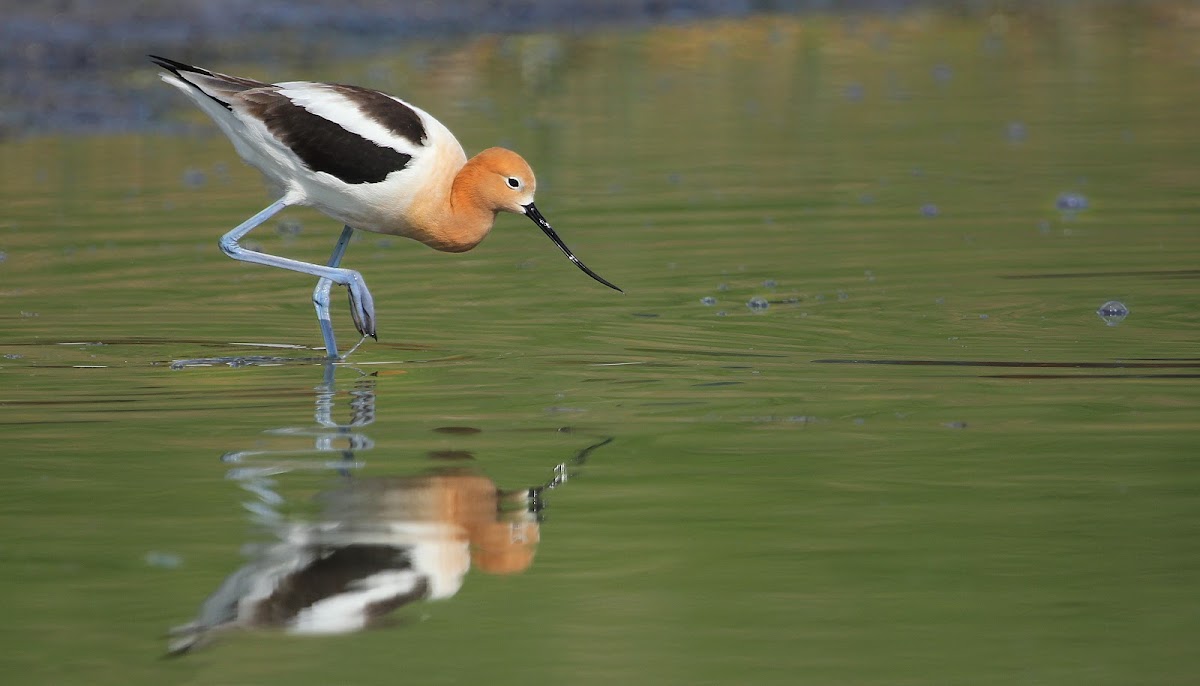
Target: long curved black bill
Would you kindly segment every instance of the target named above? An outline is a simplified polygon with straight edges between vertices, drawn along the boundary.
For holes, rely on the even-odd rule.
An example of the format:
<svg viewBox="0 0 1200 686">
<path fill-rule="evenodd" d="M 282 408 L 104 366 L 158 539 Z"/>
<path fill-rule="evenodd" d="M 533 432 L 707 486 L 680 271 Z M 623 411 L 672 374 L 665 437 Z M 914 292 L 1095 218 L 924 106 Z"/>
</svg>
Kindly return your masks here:
<svg viewBox="0 0 1200 686">
<path fill-rule="evenodd" d="M 537 225 L 580 270 L 599 282 L 617 291 L 623 293 L 622 289 L 598 275 L 580 261 L 557 235 L 548 222 L 533 203 L 524 206 L 526 215 Z"/>
</svg>

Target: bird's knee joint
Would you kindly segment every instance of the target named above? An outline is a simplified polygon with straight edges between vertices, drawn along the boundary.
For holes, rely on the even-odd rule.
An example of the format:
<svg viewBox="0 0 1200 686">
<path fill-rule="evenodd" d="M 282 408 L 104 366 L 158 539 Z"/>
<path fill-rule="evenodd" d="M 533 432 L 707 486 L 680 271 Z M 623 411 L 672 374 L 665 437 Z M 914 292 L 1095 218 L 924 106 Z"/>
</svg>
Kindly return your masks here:
<svg viewBox="0 0 1200 686">
<path fill-rule="evenodd" d="M 222 236 L 218 242 L 221 251 L 228 256 L 235 257 L 241 249 L 236 239 L 234 239 L 228 236 Z"/>
</svg>

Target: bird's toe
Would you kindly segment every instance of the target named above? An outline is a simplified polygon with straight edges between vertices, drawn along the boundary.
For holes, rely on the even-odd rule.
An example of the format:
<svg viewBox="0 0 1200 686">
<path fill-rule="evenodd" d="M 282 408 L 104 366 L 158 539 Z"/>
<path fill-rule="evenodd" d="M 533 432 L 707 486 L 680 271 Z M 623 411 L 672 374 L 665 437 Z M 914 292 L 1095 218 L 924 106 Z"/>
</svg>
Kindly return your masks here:
<svg viewBox="0 0 1200 686">
<path fill-rule="evenodd" d="M 372 296 L 361 276 L 356 275 L 348 286 L 351 315 L 357 330 L 364 336 L 370 336 L 377 340 L 374 305 Z"/>
</svg>

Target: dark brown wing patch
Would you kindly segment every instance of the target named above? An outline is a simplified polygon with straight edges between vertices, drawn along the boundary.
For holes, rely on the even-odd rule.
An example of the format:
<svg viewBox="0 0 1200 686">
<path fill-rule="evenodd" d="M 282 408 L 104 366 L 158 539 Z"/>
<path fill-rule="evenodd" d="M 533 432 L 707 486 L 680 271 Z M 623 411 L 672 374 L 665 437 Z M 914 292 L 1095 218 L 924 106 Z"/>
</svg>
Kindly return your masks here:
<svg viewBox="0 0 1200 686">
<path fill-rule="evenodd" d="M 293 619 L 302 611 L 320 601 L 351 590 L 356 583 L 378 573 L 409 570 L 412 566 L 405 548 L 395 546 L 367 544 L 352 544 L 327 551 L 309 565 L 282 579 L 272 594 L 257 605 L 250 623 L 259 626 L 283 626 Z"/>
<path fill-rule="evenodd" d="M 404 169 L 411 160 L 411 155 L 381 145 L 345 129 L 337 123 L 306 110 L 272 87 L 242 92 L 241 97 L 250 114 L 262 120 L 271 132 L 297 155 L 307 168 L 316 172 L 325 172 L 348 184 L 375 183 L 383 181 L 390 173 Z M 410 112 L 399 103 L 393 100 L 394 104 Z"/>
<path fill-rule="evenodd" d="M 404 138 L 418 146 L 425 144 L 426 132 L 419 116 L 414 110 L 393 98 L 381 92 L 352 85 L 335 84 L 330 86 L 335 91 L 351 102 L 367 117 L 379 123 L 396 135 Z"/>
</svg>

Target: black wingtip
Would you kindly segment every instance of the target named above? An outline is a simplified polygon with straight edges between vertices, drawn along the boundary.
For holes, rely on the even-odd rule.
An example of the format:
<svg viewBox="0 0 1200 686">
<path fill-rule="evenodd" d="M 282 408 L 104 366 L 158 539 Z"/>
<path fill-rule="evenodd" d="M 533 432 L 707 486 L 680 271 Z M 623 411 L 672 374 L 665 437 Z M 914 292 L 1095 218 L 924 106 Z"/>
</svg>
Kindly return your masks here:
<svg viewBox="0 0 1200 686">
<path fill-rule="evenodd" d="M 157 55 L 151 54 L 147 56 L 157 65 L 177 75 L 181 72 L 187 72 L 196 73 L 208 76 L 212 76 L 212 72 L 198 67 Z"/>
<path fill-rule="evenodd" d="M 216 97 L 203 88 L 186 78 L 182 72 L 194 73 L 210 77 L 216 76 L 213 72 L 198 67 L 160 56 L 151 54 L 147 56 L 158 66 L 170 72 L 180 80 L 197 89 L 206 96 L 226 109 L 232 111 L 232 106 L 227 102 Z"/>
</svg>

